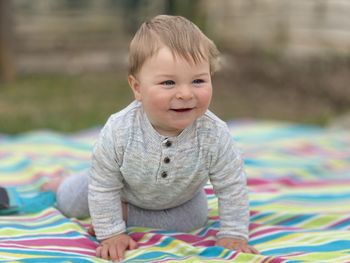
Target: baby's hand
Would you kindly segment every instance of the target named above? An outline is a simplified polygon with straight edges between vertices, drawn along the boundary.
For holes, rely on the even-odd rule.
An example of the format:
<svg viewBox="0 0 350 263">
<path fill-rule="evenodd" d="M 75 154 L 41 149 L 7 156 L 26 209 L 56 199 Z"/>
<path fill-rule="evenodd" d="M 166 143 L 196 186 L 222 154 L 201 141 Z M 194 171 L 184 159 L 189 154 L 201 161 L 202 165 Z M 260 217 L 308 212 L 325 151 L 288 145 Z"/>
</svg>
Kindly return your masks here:
<svg viewBox="0 0 350 263">
<path fill-rule="evenodd" d="M 138 247 L 137 243 L 129 236 L 126 234 L 119 234 L 117 235 L 107 239 L 103 240 L 97 248 L 96 251 L 96 256 L 108 260 L 116 261 L 118 262 L 124 259 L 124 254 L 127 249 L 131 249 L 129 250 L 135 249 Z"/>
<path fill-rule="evenodd" d="M 226 237 L 228 238 L 221 238 L 217 240 L 216 245 L 219 246 L 239 252 L 249 253 L 254 254 L 259 254 L 259 252 L 253 247 L 249 245 L 248 245 L 246 241 L 241 239 L 230 238 Z"/>
</svg>

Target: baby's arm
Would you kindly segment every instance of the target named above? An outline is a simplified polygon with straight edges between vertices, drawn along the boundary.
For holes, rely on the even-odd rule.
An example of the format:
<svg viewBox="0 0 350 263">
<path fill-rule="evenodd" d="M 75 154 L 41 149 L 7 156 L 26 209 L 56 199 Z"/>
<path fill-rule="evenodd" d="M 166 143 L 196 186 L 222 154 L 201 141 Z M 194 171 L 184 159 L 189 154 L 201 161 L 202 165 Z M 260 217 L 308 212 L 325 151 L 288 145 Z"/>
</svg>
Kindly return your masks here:
<svg viewBox="0 0 350 263">
<path fill-rule="evenodd" d="M 243 162 L 237 148 L 234 143 L 228 129 L 223 129 L 216 144 L 215 144 L 218 148 L 213 154 L 210 170 L 210 179 L 218 199 L 220 223 L 220 229 L 217 235 L 218 239 L 216 245 L 222 246 L 229 249 L 234 249 L 241 252 L 252 253 L 257 253 L 257 250 L 247 244 L 248 236 L 249 214 L 249 210 L 248 193 L 246 185 L 246 176 L 243 169 Z"/>
<path fill-rule="evenodd" d="M 116 134 L 108 122 L 103 129 L 94 147 L 92 157 L 92 166 L 90 170 L 89 185 L 89 207 L 93 226 L 97 239 L 101 241 L 100 245 L 96 251 L 96 255 L 105 259 L 120 259 L 124 257 L 124 253 L 128 248 L 132 249 L 137 247 L 136 242 L 129 237 L 125 232 L 126 228 L 123 218 L 123 212 L 121 200 L 121 190 L 123 187 L 123 179 L 120 170 L 119 159 L 117 155 L 115 138 Z"/>
</svg>

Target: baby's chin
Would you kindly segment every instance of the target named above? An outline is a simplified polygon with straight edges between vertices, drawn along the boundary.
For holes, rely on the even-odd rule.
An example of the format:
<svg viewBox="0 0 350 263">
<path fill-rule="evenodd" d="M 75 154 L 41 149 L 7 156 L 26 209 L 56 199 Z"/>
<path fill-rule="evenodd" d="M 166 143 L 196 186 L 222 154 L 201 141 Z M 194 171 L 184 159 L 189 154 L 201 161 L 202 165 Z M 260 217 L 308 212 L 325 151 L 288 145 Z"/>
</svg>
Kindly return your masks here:
<svg viewBox="0 0 350 263">
<path fill-rule="evenodd" d="M 186 128 L 190 126 L 193 122 L 188 122 L 190 123 L 179 123 L 171 125 L 169 125 L 165 127 L 154 127 L 157 131 L 160 134 L 164 136 L 175 137 L 182 133 Z"/>
<path fill-rule="evenodd" d="M 174 131 L 178 131 L 180 133 L 188 127 L 192 125 L 194 123 L 194 119 L 193 121 L 182 122 L 178 123 L 177 124 L 172 126 L 172 127 Z"/>
</svg>

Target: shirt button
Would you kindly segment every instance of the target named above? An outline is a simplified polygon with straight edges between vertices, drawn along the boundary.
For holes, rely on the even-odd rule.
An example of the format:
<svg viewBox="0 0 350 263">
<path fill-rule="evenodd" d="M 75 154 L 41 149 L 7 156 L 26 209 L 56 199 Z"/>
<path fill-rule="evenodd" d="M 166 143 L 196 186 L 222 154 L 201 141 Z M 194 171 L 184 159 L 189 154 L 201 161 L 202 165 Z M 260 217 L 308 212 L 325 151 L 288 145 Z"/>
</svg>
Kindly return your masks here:
<svg viewBox="0 0 350 263">
<path fill-rule="evenodd" d="M 170 158 L 169 157 L 165 157 L 163 161 L 165 162 L 163 163 L 169 163 L 170 162 Z"/>
<path fill-rule="evenodd" d="M 166 147 L 170 147 L 172 144 L 172 142 L 168 140 L 169 141 L 166 141 L 165 145 Z"/>
<path fill-rule="evenodd" d="M 166 178 L 168 176 L 167 172 L 163 171 L 161 174 L 161 176 L 162 178 Z"/>
</svg>

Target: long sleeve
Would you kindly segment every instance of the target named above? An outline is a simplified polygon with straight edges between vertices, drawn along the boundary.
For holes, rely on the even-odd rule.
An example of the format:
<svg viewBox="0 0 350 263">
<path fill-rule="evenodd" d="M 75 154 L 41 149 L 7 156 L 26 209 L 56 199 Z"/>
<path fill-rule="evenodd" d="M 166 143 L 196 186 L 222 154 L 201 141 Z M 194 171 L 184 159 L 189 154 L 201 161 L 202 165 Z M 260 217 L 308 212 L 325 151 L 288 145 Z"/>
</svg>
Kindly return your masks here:
<svg viewBox="0 0 350 263">
<path fill-rule="evenodd" d="M 100 135 L 94 147 L 92 155 L 92 163 L 89 180 L 89 207 L 92 221 L 96 234 L 98 240 L 102 240 L 125 231 L 126 226 L 122 216 L 122 209 L 120 193 L 123 186 L 123 182 L 119 167 L 117 155 L 117 149 L 115 140 L 116 136 L 113 132 L 111 122 L 107 122 Z"/>
<path fill-rule="evenodd" d="M 228 129 L 225 129 L 218 134 L 211 162 L 210 175 L 210 180 L 213 186 L 215 193 L 218 198 L 219 213 L 220 221 L 220 229 L 217 235 L 218 238 L 223 237 L 236 237 L 248 240 L 249 208 L 249 204 L 246 183 L 246 176 L 243 169 L 243 162 L 237 148 L 234 143 L 231 135 Z"/>
</svg>

